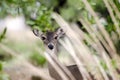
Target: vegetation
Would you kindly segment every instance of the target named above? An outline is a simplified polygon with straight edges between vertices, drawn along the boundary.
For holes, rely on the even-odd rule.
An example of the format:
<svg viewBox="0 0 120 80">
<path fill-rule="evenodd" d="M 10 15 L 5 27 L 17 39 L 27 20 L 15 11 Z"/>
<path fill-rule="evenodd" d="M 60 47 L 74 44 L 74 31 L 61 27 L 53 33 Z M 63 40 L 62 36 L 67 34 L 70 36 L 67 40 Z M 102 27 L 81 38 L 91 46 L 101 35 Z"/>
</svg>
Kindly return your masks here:
<svg viewBox="0 0 120 80">
<path fill-rule="evenodd" d="M 81 73 L 84 74 L 85 78 L 87 79 L 90 73 L 93 75 L 96 80 L 120 80 L 120 46 L 120 12 L 120 4 L 119 0 L 3 0 L 1 1 L 0 2 L 0 18 L 3 19 L 9 16 L 15 17 L 20 16 L 24 16 L 26 24 L 30 26 L 31 29 L 37 28 L 43 32 L 50 30 L 54 31 L 56 28 L 61 27 L 66 31 L 66 36 L 68 36 L 63 39 L 65 40 L 60 40 L 60 44 L 65 48 L 63 50 L 58 53 L 63 53 L 63 55 L 60 59 L 63 57 L 67 58 L 64 55 L 68 53 L 76 64 L 77 64 Z M 38 78 L 40 79 L 42 78 L 46 80 L 50 80 L 50 78 L 43 75 L 40 75 L 40 71 L 42 74 L 41 68 L 45 68 L 46 59 L 45 59 L 43 44 L 39 41 L 35 40 L 35 42 L 26 41 L 28 42 L 26 42 L 11 40 L 9 38 L 5 37 L 6 31 L 7 33 L 7 28 L 5 28 L 0 34 L 0 80 L 10 80 L 11 75 L 5 73 L 4 69 L 9 68 L 11 64 L 16 63 L 16 61 L 19 62 L 23 61 L 22 65 L 24 65 L 28 67 L 31 71 L 32 72 L 37 74 L 37 79 Z M 36 80 L 36 77 L 35 79 L 32 80 Z M 83 71 L 81 69 L 82 67 Z M 68 46 L 65 45 L 70 45 Z"/>
</svg>

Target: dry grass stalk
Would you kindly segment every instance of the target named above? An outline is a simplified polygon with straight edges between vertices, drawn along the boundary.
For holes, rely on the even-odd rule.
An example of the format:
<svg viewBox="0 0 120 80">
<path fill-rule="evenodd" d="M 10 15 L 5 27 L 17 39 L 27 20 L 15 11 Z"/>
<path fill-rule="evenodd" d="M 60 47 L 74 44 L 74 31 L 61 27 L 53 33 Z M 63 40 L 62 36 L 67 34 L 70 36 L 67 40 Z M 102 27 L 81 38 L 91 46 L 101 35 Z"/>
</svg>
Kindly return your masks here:
<svg viewBox="0 0 120 80">
<path fill-rule="evenodd" d="M 100 30 L 102 34 L 107 42 L 107 43 L 111 48 L 111 49 L 114 54 L 113 58 L 114 57 L 113 59 L 115 59 L 117 63 L 117 65 L 120 66 L 120 58 L 117 54 L 116 49 L 111 39 L 110 38 L 110 37 L 106 30 L 105 30 L 103 25 L 99 22 L 99 18 L 98 17 L 90 5 L 87 0 L 82 0 L 86 7 L 86 11 L 87 9 L 94 18 L 98 26 L 98 27 Z M 118 68 L 120 69 L 119 67 Z"/>
<path fill-rule="evenodd" d="M 95 33 L 94 31 L 90 29 L 90 27 L 89 26 L 92 26 L 90 24 L 86 23 L 86 21 L 85 22 L 83 18 L 80 18 L 81 23 L 84 25 L 85 28 L 91 36 L 93 40 L 91 40 L 91 42 L 89 40 L 87 40 L 89 42 L 89 44 L 93 45 L 93 48 L 99 53 L 99 56 L 101 54 L 101 51 L 99 51 L 99 49 L 97 48 L 97 46 L 100 46 L 98 45 L 98 42 L 100 45 L 99 41 L 96 36 L 97 34 L 96 35 L 94 34 Z M 108 80 L 108 78 L 104 70 L 102 68 L 99 61 L 98 58 L 96 58 L 96 56 L 94 56 L 94 58 L 103 76 L 105 78 L 105 80 Z M 93 41 L 95 41 L 94 43 Z M 94 45 L 93 44 L 94 44 Z M 96 45 L 96 46 L 95 46 Z M 95 46 L 95 47 L 94 46 Z M 100 49 L 101 50 L 101 49 Z"/>
<path fill-rule="evenodd" d="M 67 76 L 65 74 L 60 68 L 54 61 L 55 60 L 52 60 L 49 54 L 50 53 L 45 53 L 46 58 L 49 62 L 54 68 L 56 70 L 63 80 L 69 80 Z"/>
<path fill-rule="evenodd" d="M 103 0 L 103 1 L 106 6 L 108 11 L 109 11 L 110 17 L 111 17 L 114 24 L 116 28 L 116 31 L 118 34 L 120 38 L 120 31 L 119 24 L 114 15 L 113 10 L 109 3 L 109 2 L 113 2 L 111 1 L 108 2 L 108 0 Z M 112 6 L 113 6 L 113 5 L 112 4 Z M 115 7 L 115 6 L 114 5 L 114 7 Z"/>
<path fill-rule="evenodd" d="M 97 64 L 96 66 L 98 66 L 98 67 L 100 70 L 105 80 L 108 80 L 108 77 L 105 71 L 104 71 L 104 69 L 101 67 L 101 65 L 100 65 L 100 61 L 98 60 L 99 58 L 96 56 L 95 55 L 92 55 Z M 96 51 L 99 51 L 98 48 L 96 49 L 96 47 L 92 46 L 94 44 L 94 45 L 99 45 L 97 43 L 94 43 L 94 41 L 93 40 L 95 39 L 93 38 L 93 40 L 87 38 L 83 38 L 86 39 L 89 44 L 91 44 L 91 46 L 96 49 Z M 87 28 L 87 30 L 90 34 L 92 33 L 91 30 L 88 30 L 89 28 L 87 27 L 88 25 L 84 24 L 84 21 L 82 21 L 83 19 L 81 19 L 81 20 L 84 26 L 87 26 L 85 28 Z M 74 29 L 74 30 L 77 30 L 77 29 Z M 94 74 L 94 76 L 97 74 Z M 97 38 L 95 38 L 96 39 L 98 40 Z M 98 79 L 100 79 L 99 77 Z M 75 27 L 75 26 L 72 26 Z M 90 25 L 89 25 L 90 26 Z M 80 30 L 80 29 L 79 29 Z M 90 33 L 91 32 L 91 33 Z M 99 53 L 100 53 L 100 52 Z"/>
<path fill-rule="evenodd" d="M 97 56 L 94 56 L 94 58 L 98 66 L 98 67 L 100 70 L 105 80 L 109 80 L 109 79 L 105 71 L 102 66 L 101 67 L 100 61 Z"/>
<path fill-rule="evenodd" d="M 86 37 L 84 39 L 87 40 L 88 43 L 91 44 L 91 47 L 94 44 L 94 45 L 97 45 L 97 43 L 94 43 L 94 41 L 89 38 L 86 38 Z M 97 79 L 100 79 L 100 77 L 98 76 L 98 74 L 97 75 L 95 73 L 94 76 L 96 76 Z M 106 78 L 108 76 L 106 75 L 105 79 L 108 79 Z M 97 48 L 97 50 L 96 51 L 98 51 L 99 49 Z M 99 65 L 95 65 L 100 67 Z M 94 56 L 94 55 L 91 55 L 91 56 Z M 94 57 L 91 57 L 91 58 L 94 58 Z M 105 71 L 104 71 L 104 74 L 105 74 Z M 74 25 L 73 27 L 75 27 Z M 75 28 L 74 30 L 76 30 Z M 75 31 L 76 33 L 77 31 Z M 102 73 L 103 71 L 101 71 Z M 96 47 L 93 47 L 96 48 Z M 98 63 L 98 62 L 95 62 Z M 87 28 L 87 26 L 86 27 Z M 95 61 L 97 61 L 95 60 Z M 96 68 L 98 68 L 96 67 Z M 83 19 L 82 19 L 83 20 Z M 90 31 L 90 30 L 89 30 Z M 85 35 L 85 34 L 84 34 Z M 97 38 L 96 39 L 97 39 Z M 89 50 L 90 51 L 90 50 Z M 100 69 L 101 70 L 101 69 Z M 99 73 L 99 72 L 98 73 Z M 98 76 L 98 77 L 97 77 Z"/>
<path fill-rule="evenodd" d="M 117 74 L 115 67 L 114 69 L 111 63 L 111 61 L 106 54 L 103 54 L 104 59 L 108 68 L 110 74 L 113 80 L 119 80 L 118 73 Z"/>
<path fill-rule="evenodd" d="M 29 72 L 32 74 L 30 75 L 34 75 L 42 77 L 43 80 L 52 80 L 54 79 L 50 78 L 50 76 L 44 73 L 43 70 L 43 69 L 38 68 L 34 66 L 25 59 L 24 56 L 19 53 L 17 53 L 13 50 L 6 46 L 2 44 L 0 44 L 0 48 L 4 50 L 12 56 L 16 58 L 11 62 L 10 62 L 5 66 L 8 66 L 8 69 L 10 65 L 11 67 L 11 64 L 15 63 L 13 64 L 19 64 L 20 61 L 20 64 L 25 66 L 29 68 L 27 69 L 31 70 Z M 13 65 L 13 67 L 14 67 L 14 66 Z M 14 72 L 14 71 L 13 70 L 13 72 Z M 46 78 L 46 76 L 47 76 L 47 77 Z"/>
<path fill-rule="evenodd" d="M 88 65 L 86 65 L 88 69 L 88 66 L 90 69 L 90 65 L 93 65 L 95 66 L 94 61 L 92 58 L 91 54 L 90 56 L 90 51 L 86 48 L 84 43 L 82 41 L 81 43 L 78 35 L 79 34 L 77 34 L 73 31 L 72 30 L 69 26 L 61 17 L 56 14 L 52 16 L 54 17 L 54 18 L 63 29 L 67 29 L 66 35 L 67 34 L 67 35 L 71 40 L 74 45 L 74 47 L 77 49 L 78 53 L 78 57 L 79 55 L 81 60 L 82 59 L 86 62 L 84 63 Z M 88 64 L 88 60 L 87 61 L 84 57 L 85 55 L 87 59 L 89 59 L 89 63 Z M 68 31 L 70 33 L 67 33 Z M 83 55 L 83 53 L 84 53 L 84 54 Z M 91 67 L 92 67 L 93 66 L 91 66 Z M 92 71 L 92 70 L 91 69 L 91 71 Z M 101 80 L 102 80 L 102 79 L 101 78 Z"/>
<path fill-rule="evenodd" d="M 99 30 L 94 29 L 94 27 L 89 28 L 91 27 L 89 26 L 93 26 L 87 21 L 83 19 L 85 18 L 80 17 L 82 18 L 79 19 L 84 26 L 85 28 L 88 32 L 92 38 L 92 41 L 95 41 L 95 44 L 94 42 L 90 42 L 89 42 L 90 40 L 87 40 L 89 43 L 90 44 L 94 44 L 93 43 L 96 45 L 96 46 L 95 46 L 91 46 L 95 48 L 94 49 L 96 49 L 97 52 L 98 51 L 100 54 L 101 52 L 100 50 L 100 53 L 98 50 L 100 49 L 97 49 L 96 48 L 98 48 L 96 47 L 97 45 L 98 47 L 99 48 L 103 49 L 101 50 L 105 52 L 106 52 L 104 48 L 105 47 L 106 48 L 110 55 L 113 59 L 116 58 L 114 59 L 119 59 L 119 58 L 117 54 L 115 54 L 109 45 L 108 45 L 99 32 Z M 100 40 L 102 43 L 103 44 L 101 46 Z M 103 45 L 104 45 L 104 47 L 102 46 Z M 88 31 L 88 29 L 89 29 L 89 30 Z M 97 34 L 94 34 L 95 33 Z M 117 58 L 117 57 L 118 57 L 118 58 Z"/>
<path fill-rule="evenodd" d="M 84 48 L 83 49 L 81 48 L 82 49 L 81 52 L 79 51 L 80 49 L 80 47 L 81 46 L 82 47 L 84 46 L 79 44 L 82 44 L 81 43 L 78 38 L 80 36 L 76 34 L 73 32 L 73 31 L 65 21 L 57 14 L 53 13 L 52 17 L 53 15 L 53 17 L 56 21 L 63 29 L 67 30 L 66 33 L 66 34 L 70 39 L 71 37 L 72 42 L 78 45 L 75 45 L 74 45 L 79 52 L 81 53 L 79 53 L 79 57 L 80 55 L 82 60 L 83 59 L 85 62 L 89 62 L 85 59 L 84 59 L 83 55 L 84 57 L 86 53 L 86 57 L 88 57 L 87 55 L 88 53 L 86 51 L 84 55 L 83 53 L 85 52 L 82 52 L 86 50 L 83 50 Z M 87 71 L 86 74 L 87 72 L 86 76 L 90 79 L 90 76 Z M 90 58 L 89 56 L 88 60 Z M 79 45 L 81 45 L 80 46 L 77 46 Z M 74 39 L 75 41 L 73 41 Z M 91 62 L 93 62 L 92 60 Z M 76 40 L 77 40 L 78 41 L 76 41 Z M 81 71 L 80 70 L 80 72 L 81 72 Z M 82 72 L 82 74 L 83 74 L 83 73 Z"/>
<path fill-rule="evenodd" d="M 113 1 L 114 0 L 108 0 L 108 1 L 115 12 L 118 18 L 120 19 L 120 13 L 118 9 Z"/>
<path fill-rule="evenodd" d="M 86 69 L 84 68 L 85 67 L 84 64 L 80 61 L 80 59 L 77 57 L 77 55 L 75 54 L 75 51 L 73 50 L 73 47 L 71 46 L 70 41 L 67 40 L 66 43 L 60 40 L 60 42 L 64 47 L 70 54 L 72 56 L 78 66 L 78 67 L 81 72 L 84 80 L 87 80 L 85 75 L 88 74 L 86 73 L 87 72 Z M 68 45 L 69 47 L 65 46 Z M 66 43 L 67 43 L 67 44 Z"/>
<path fill-rule="evenodd" d="M 67 68 L 61 64 L 57 58 L 57 57 L 53 51 L 49 51 L 47 51 L 51 53 L 49 53 L 45 52 L 44 54 L 48 62 L 53 66 L 55 70 L 59 73 L 63 80 L 70 80 L 68 79 L 72 80 L 75 80 L 74 76 L 73 76 Z M 41 50 L 39 49 L 35 49 L 40 53 L 41 53 Z M 49 65 L 48 64 L 48 66 L 49 66 Z"/>
<path fill-rule="evenodd" d="M 84 61 L 82 53 L 86 53 L 83 55 L 87 57 L 87 59 L 91 60 L 90 61 L 90 64 L 93 65 L 95 64 L 91 62 L 91 61 L 95 62 L 94 61 L 93 59 L 97 59 L 94 57 L 92 57 L 94 56 L 90 54 L 92 54 L 89 49 L 90 48 L 85 47 L 85 45 L 82 41 L 81 43 L 80 40 L 83 40 L 78 36 L 77 31 L 73 31 L 70 27 L 69 24 L 66 23 L 59 15 L 55 14 L 53 14 L 54 19 L 55 19 L 60 26 L 64 29 L 68 29 L 66 30 L 70 33 L 66 33 L 67 35 L 71 40 L 73 44 L 76 44 L 74 45 L 73 45 L 76 50 L 78 50 L 79 54 L 76 54 L 80 56 L 80 59 L 83 59 Z M 118 76 L 117 72 L 116 71 L 111 64 L 111 61 L 109 56 L 107 55 L 105 54 L 107 54 L 104 48 L 99 41 L 103 41 L 104 39 L 100 37 L 98 38 L 94 36 L 98 36 L 101 34 L 97 34 L 95 35 L 94 35 L 93 39 L 94 41 L 94 37 L 98 42 L 97 43 L 89 39 L 90 40 L 86 40 L 90 43 L 93 43 L 97 45 L 99 47 L 94 49 L 96 49 L 96 50 L 105 62 L 106 64 L 107 62 L 107 66 L 111 76 L 114 80 L 119 80 L 117 76 Z M 100 76 L 96 78 L 98 79 L 96 80 L 103 80 L 106 79 L 104 80 L 109 80 L 107 75 L 106 72 L 105 70 L 104 72 L 103 66 L 102 68 L 99 62 L 99 58 L 97 62 L 96 60 L 95 63 L 99 64 L 97 65 L 100 71 L 104 77 L 104 79 L 102 79 Z M 90 33 L 91 31 L 94 32 L 94 30 L 92 29 L 87 31 Z M 85 64 L 87 66 L 89 65 L 90 68 L 90 65 L 86 63 L 86 61 L 82 64 Z M 88 39 L 86 38 L 82 36 L 83 39 Z M 80 35 L 85 35 L 83 34 L 85 33 L 81 32 L 82 34 Z M 64 44 L 66 43 L 61 43 L 65 46 L 64 47 L 66 46 Z M 107 46 L 109 47 L 107 43 L 105 47 Z M 72 52 L 71 55 L 73 56 Z M 66 50 L 68 48 L 67 46 Z M 79 65 L 78 65 L 79 67 L 81 66 Z M 86 27 L 85 23 L 84 24 Z M 88 28 L 87 26 L 86 28 Z M 71 47 L 70 49 L 72 49 Z M 83 50 L 80 50 L 81 49 Z M 99 50 L 100 49 L 102 50 Z"/>
<path fill-rule="evenodd" d="M 106 51 L 104 49 L 101 44 L 101 45 L 100 44 L 98 45 L 98 43 L 94 43 L 94 44 L 97 44 L 97 46 L 100 46 L 102 50 L 101 52 L 98 53 L 101 54 L 104 60 L 106 62 L 112 77 L 115 78 L 114 76 L 116 75 L 112 74 L 115 71 L 115 73 L 117 73 L 114 68 L 114 71 L 110 71 L 113 70 L 113 68 L 112 65 L 110 64 L 111 61 L 110 60 L 106 60 L 106 57 L 110 59 L 109 56 L 106 55 L 105 54 L 107 54 Z M 88 30 L 90 28 L 86 26 L 90 26 L 90 25 L 86 25 L 86 24 L 85 22 L 84 19 L 80 19 L 80 20 L 83 24 L 86 30 L 89 32 L 89 34 L 93 35 L 91 33 L 91 31 L 90 30 Z M 111 53 L 111 50 L 109 49 L 109 46 L 103 40 L 105 39 L 102 39 L 102 37 L 101 38 L 99 34 L 95 34 L 99 36 L 99 39 L 101 39 L 100 41 L 102 41 L 102 43 L 104 43 L 104 45 L 105 47 L 108 47 L 107 49 Z M 96 51 L 98 51 L 98 49 L 97 49 L 95 47 Z M 111 56 L 114 56 L 113 52 Z M 94 41 L 94 36 L 92 36 Z M 96 40 L 99 41 L 99 40 L 97 40 L 97 38 L 95 38 Z M 102 52 L 103 54 L 101 54 Z M 92 31 L 93 32 L 94 30 Z M 99 31 L 98 31 L 99 32 Z M 90 43 L 91 43 L 91 42 Z M 104 52 L 105 52 L 105 53 Z M 103 56 L 104 55 L 104 56 Z M 111 66 L 111 67 L 110 67 Z M 106 78 L 106 77 L 105 77 Z"/>
<path fill-rule="evenodd" d="M 57 59 L 57 56 L 55 55 L 55 53 L 52 53 L 52 52 L 51 53 L 45 53 L 46 58 L 49 59 L 48 61 L 52 61 L 50 63 L 54 64 L 53 66 L 54 68 L 55 64 L 56 64 L 56 66 L 58 66 L 58 69 L 56 68 L 56 70 L 59 73 L 61 69 L 61 77 L 63 75 L 67 77 L 68 76 L 68 79 L 67 80 L 71 79 L 70 80 L 75 80 L 74 76 L 70 73 L 70 71 L 64 66 L 59 62 L 59 60 Z M 63 80 L 66 80 L 64 77 Z M 50 59 L 50 58 L 52 58 Z M 53 62 L 52 62 L 53 61 Z"/>
<path fill-rule="evenodd" d="M 97 23 L 98 27 L 100 30 L 102 34 L 107 42 L 108 44 L 109 42 L 109 45 L 114 52 L 115 54 L 116 52 L 116 50 L 112 41 L 109 35 L 104 28 L 104 26 L 99 22 L 99 18 L 98 17 L 90 5 L 87 0 L 82 0 L 86 7 L 86 11 L 87 9 L 94 18 L 96 23 Z"/>
</svg>

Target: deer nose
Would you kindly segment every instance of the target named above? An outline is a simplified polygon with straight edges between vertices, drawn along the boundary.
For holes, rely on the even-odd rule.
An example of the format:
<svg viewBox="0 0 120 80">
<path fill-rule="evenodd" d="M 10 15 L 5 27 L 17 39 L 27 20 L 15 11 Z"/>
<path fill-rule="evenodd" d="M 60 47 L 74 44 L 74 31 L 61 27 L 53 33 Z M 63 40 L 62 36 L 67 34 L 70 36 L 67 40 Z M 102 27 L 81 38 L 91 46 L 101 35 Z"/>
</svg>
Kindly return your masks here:
<svg viewBox="0 0 120 80">
<path fill-rule="evenodd" d="M 54 47 L 54 45 L 52 44 L 48 44 L 48 48 L 52 50 Z"/>
</svg>

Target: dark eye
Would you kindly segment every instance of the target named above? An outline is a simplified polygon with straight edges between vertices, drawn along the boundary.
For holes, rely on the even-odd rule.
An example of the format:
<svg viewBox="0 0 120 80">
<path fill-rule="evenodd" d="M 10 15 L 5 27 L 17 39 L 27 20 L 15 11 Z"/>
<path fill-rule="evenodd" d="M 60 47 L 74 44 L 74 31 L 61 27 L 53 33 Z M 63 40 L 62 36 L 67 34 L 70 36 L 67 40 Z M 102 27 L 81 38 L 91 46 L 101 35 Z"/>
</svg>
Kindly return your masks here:
<svg viewBox="0 0 120 80">
<path fill-rule="evenodd" d="M 61 32 L 63 32 L 63 29 L 60 29 Z"/>
<path fill-rule="evenodd" d="M 58 36 L 55 36 L 54 39 L 58 39 Z"/>
<path fill-rule="evenodd" d="M 47 38 L 45 36 L 41 36 L 41 39 L 44 40 Z"/>
</svg>

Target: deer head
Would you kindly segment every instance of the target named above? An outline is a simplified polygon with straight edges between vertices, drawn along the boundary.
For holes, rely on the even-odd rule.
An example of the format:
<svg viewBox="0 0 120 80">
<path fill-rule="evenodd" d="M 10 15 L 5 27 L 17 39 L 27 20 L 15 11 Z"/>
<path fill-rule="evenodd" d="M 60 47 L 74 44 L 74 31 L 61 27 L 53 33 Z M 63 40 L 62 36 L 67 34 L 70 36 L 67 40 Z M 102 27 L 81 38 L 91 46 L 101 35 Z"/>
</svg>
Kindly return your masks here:
<svg viewBox="0 0 120 80">
<path fill-rule="evenodd" d="M 41 38 L 41 39 L 46 46 L 51 50 L 53 50 L 55 47 L 57 43 L 59 38 L 64 34 L 65 34 L 62 28 L 59 28 L 54 31 L 47 31 L 45 34 L 40 32 L 39 31 L 38 29 L 34 29 L 33 32 L 37 37 Z"/>
</svg>

